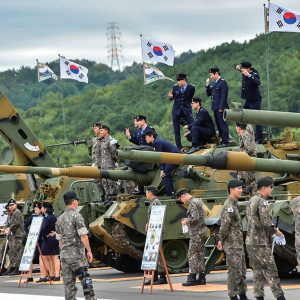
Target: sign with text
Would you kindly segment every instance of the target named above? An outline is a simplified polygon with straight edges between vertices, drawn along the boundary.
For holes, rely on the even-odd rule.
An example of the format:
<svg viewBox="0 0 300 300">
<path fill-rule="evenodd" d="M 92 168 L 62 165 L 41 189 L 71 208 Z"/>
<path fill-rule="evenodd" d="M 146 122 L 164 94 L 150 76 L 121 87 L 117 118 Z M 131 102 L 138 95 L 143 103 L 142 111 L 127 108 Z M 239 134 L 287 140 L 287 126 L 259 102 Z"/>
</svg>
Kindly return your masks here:
<svg viewBox="0 0 300 300">
<path fill-rule="evenodd" d="M 21 271 L 29 271 L 31 266 L 32 262 L 35 252 L 42 224 L 44 218 L 42 217 L 32 217 L 32 222 L 30 226 L 30 230 L 28 235 L 26 244 L 24 250 L 19 269 Z"/>
<path fill-rule="evenodd" d="M 145 269 L 156 270 L 157 260 L 160 250 L 160 245 L 163 233 L 164 227 L 164 221 L 166 209 L 166 205 L 156 205 L 152 206 L 150 218 L 148 225 L 148 229 L 146 239 L 144 251 L 143 256 L 141 269 Z"/>
</svg>

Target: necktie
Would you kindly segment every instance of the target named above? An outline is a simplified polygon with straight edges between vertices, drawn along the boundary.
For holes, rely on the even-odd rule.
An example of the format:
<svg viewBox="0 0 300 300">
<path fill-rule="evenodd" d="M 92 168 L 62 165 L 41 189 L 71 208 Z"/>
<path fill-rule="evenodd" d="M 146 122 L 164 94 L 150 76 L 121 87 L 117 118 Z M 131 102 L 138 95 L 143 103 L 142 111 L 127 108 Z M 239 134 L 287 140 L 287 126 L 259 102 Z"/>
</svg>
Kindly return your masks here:
<svg viewBox="0 0 300 300">
<path fill-rule="evenodd" d="M 185 87 L 181 87 L 181 93 L 183 94 L 185 89 L 183 88 Z"/>
</svg>

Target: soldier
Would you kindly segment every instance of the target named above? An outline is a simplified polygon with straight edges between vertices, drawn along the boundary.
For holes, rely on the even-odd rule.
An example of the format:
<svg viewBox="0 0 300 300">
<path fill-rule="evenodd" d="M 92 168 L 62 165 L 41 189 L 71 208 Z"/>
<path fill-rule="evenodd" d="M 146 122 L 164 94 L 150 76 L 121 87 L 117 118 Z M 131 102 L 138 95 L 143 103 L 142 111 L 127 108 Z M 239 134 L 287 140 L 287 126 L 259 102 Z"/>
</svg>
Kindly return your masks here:
<svg viewBox="0 0 300 300">
<path fill-rule="evenodd" d="M 9 227 L 8 218 L 7 219 L 5 223 L 5 228 L 1 229 L 1 233 L 5 233 L 6 235 L 6 240 L 2 242 L 2 243 L 0 246 L 0 263 L 4 262 L 6 260 L 3 260 L 3 256 L 6 255 L 9 247 L 8 242 L 7 227 Z M 9 215 L 8 216 L 12 214 L 12 212 L 9 207 L 7 203 L 4 208 L 5 208 L 6 212 L 3 213 L 5 214 Z M 6 273 L 7 270 L 3 265 L 0 274 L 1 277 L 4 274 L 2 273 Z M 6 254 L 5 251 L 5 246 L 6 248 Z"/>
<path fill-rule="evenodd" d="M 228 180 L 228 187 L 229 197 L 225 202 L 222 208 L 221 215 L 221 223 L 218 246 L 219 251 L 223 250 L 226 254 L 226 263 L 228 267 L 228 294 L 231 300 L 238 300 L 237 294 L 241 300 L 248 300 L 246 294 L 247 290 L 246 279 L 246 268 L 243 238 L 243 229 L 239 211 L 239 207 L 237 202 L 242 193 L 242 184 L 243 182 L 235 178 Z"/>
<path fill-rule="evenodd" d="M 152 207 L 154 205 L 161 205 L 161 203 L 158 199 L 157 197 L 158 191 L 157 187 L 151 185 L 147 187 L 146 192 L 146 196 L 149 201 L 150 201 L 147 214 L 148 216 L 148 222 L 146 225 L 145 230 L 147 233 L 148 229 L 148 224 L 150 219 Z M 168 282 L 166 278 L 166 274 L 164 266 L 160 253 L 158 253 L 157 264 L 157 268 L 158 272 L 156 271 L 155 271 L 153 284 L 156 285 L 169 283 Z M 151 279 L 144 284 L 146 285 L 150 285 L 151 283 Z M 160 276 L 160 278 L 158 278 L 158 273 Z"/>
<path fill-rule="evenodd" d="M 190 238 L 189 245 L 188 257 L 189 267 L 189 275 L 187 281 L 181 285 L 184 286 L 206 285 L 205 271 L 204 254 L 204 248 L 205 242 L 207 235 L 207 228 L 205 222 L 205 211 L 201 202 L 193 197 L 187 193 L 187 190 L 182 188 L 177 191 L 175 195 L 181 202 L 188 205 L 188 209 L 187 212 L 188 218 L 183 218 L 181 224 L 183 225 L 187 225 L 189 229 Z M 199 273 L 198 279 L 196 279 L 196 275 Z"/>
<path fill-rule="evenodd" d="M 229 146 L 229 132 L 227 123 L 223 120 L 223 110 L 229 107 L 227 102 L 228 92 L 228 85 L 226 81 L 220 76 L 220 72 L 219 68 L 211 68 L 209 71 L 211 79 L 214 80 L 210 86 L 210 81 L 208 78 L 206 81 L 206 92 L 207 96 L 211 96 L 212 104 L 211 108 L 214 113 L 215 120 L 219 133 L 219 137 L 222 137 L 222 143 L 219 147 L 225 147 Z"/>
<path fill-rule="evenodd" d="M 249 257 L 250 263 L 253 269 L 253 283 L 254 295 L 257 300 L 264 300 L 264 283 L 268 280 L 272 293 L 277 300 L 285 300 L 284 293 L 281 287 L 277 269 L 274 259 L 273 253 L 271 251 L 270 238 L 274 233 L 277 237 L 283 235 L 274 225 L 271 220 L 271 216 L 269 212 L 267 198 L 271 196 L 273 187 L 272 186 L 274 182 L 272 178 L 268 176 L 264 176 L 257 180 L 257 194 L 251 198 L 247 206 L 246 215 L 247 213 L 248 229 L 246 239 L 246 247 Z"/>
<path fill-rule="evenodd" d="M 100 132 L 100 126 L 103 125 L 99 122 L 97 122 L 93 124 L 93 127 L 95 135 L 92 139 L 92 166 L 95 167 L 101 167 L 101 163 L 100 146 L 100 141 L 101 137 Z M 99 191 L 101 195 L 102 188 L 101 187 L 101 179 L 97 178 L 98 179 L 94 179 Z"/>
<path fill-rule="evenodd" d="M 176 146 L 180 151 L 182 147 L 180 133 L 180 122 L 181 118 L 185 120 L 189 125 L 194 122 L 192 114 L 191 103 L 193 97 L 195 93 L 195 89 L 194 85 L 187 83 L 186 74 L 181 73 L 176 75 L 177 84 L 173 86 L 173 90 L 169 92 L 168 96 L 169 96 L 170 101 L 174 100 L 172 111 L 172 115 L 173 123 L 175 138 Z"/>
<path fill-rule="evenodd" d="M 240 151 L 243 152 L 247 153 L 250 157 L 256 157 L 257 155 L 257 149 L 255 141 L 254 136 L 249 133 L 250 128 L 248 126 L 248 131 L 247 128 L 248 124 L 242 124 L 238 122 L 236 122 L 236 130 L 239 135 L 239 141 Z M 246 186 L 249 191 L 249 193 L 251 197 L 255 195 L 256 191 L 256 182 L 257 178 L 256 176 L 256 172 L 238 171 L 238 177 L 246 183 Z M 251 128 L 253 127 L 250 124 Z"/>
<path fill-rule="evenodd" d="M 22 255 L 23 246 L 22 244 L 25 233 L 23 228 L 24 222 L 23 216 L 21 212 L 17 207 L 16 201 L 14 199 L 10 199 L 8 203 L 9 208 L 12 213 L 8 216 L 6 225 L 4 229 L 6 229 L 8 236 L 9 244 L 10 270 L 2 275 L 4 276 L 11 275 L 19 275 L 20 273 L 18 269 L 21 261 Z"/>
<path fill-rule="evenodd" d="M 108 125 L 100 125 L 100 134 L 102 139 L 100 141 L 101 168 L 99 169 L 103 170 L 114 170 L 116 166 L 117 158 L 117 152 L 118 144 L 117 140 L 113 139 L 109 134 L 110 129 Z M 102 196 L 108 199 L 108 196 L 112 196 L 117 195 L 117 185 L 116 181 L 109 179 L 101 179 L 102 191 Z"/>
<path fill-rule="evenodd" d="M 67 207 L 64 213 L 58 217 L 56 224 L 56 237 L 59 242 L 59 245 L 61 249 L 60 255 L 61 261 L 61 266 L 66 300 L 74 300 L 76 295 L 77 289 L 75 285 L 77 275 L 82 285 L 84 297 L 87 300 L 96 300 L 95 294 L 93 290 L 92 280 L 88 272 L 88 263 L 91 263 L 93 258 L 88 238 L 88 231 L 85 225 L 84 220 L 80 213 L 76 212 L 78 205 L 78 200 L 80 200 L 74 191 L 69 191 L 64 194 L 64 201 Z M 87 256 L 88 262 L 87 262 L 85 254 L 85 247 L 87 250 Z"/>
<path fill-rule="evenodd" d="M 153 145 L 156 151 L 161 152 L 181 153 L 174 145 L 167 141 L 158 137 L 157 133 L 153 131 L 149 131 L 145 133 L 147 143 L 153 143 Z M 174 191 L 173 182 L 171 175 L 174 170 L 177 166 L 178 165 L 170 164 L 159 164 L 161 172 L 160 176 L 161 176 L 163 184 L 164 184 L 166 190 L 167 196 L 173 196 Z"/>
<path fill-rule="evenodd" d="M 300 266 L 300 197 L 297 197 L 290 201 L 290 205 L 295 223 L 295 247 L 296 249 L 298 266 Z"/>
</svg>

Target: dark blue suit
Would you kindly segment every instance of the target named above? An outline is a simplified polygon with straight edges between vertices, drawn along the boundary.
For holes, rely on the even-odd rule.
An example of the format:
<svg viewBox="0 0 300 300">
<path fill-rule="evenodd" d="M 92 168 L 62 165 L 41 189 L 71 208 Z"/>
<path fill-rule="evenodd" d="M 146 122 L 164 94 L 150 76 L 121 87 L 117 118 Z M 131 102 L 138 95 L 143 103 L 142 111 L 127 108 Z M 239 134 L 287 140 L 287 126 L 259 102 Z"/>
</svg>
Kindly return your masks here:
<svg viewBox="0 0 300 300">
<path fill-rule="evenodd" d="M 43 243 L 41 249 L 42 254 L 45 255 L 57 255 L 59 254 L 58 241 L 55 236 L 51 237 L 52 236 L 47 237 L 47 235 L 53 231 L 55 231 L 55 224 L 57 219 L 54 214 L 50 214 L 46 213 L 43 221 L 40 233 L 43 239 Z"/>
<path fill-rule="evenodd" d="M 144 133 L 148 131 L 155 131 L 155 129 L 151 126 L 146 125 L 145 129 L 139 128 L 135 130 L 134 135 L 130 137 L 129 141 L 137 145 L 148 145 L 152 146 L 152 144 L 147 144 Z"/>
<path fill-rule="evenodd" d="M 183 94 L 180 87 L 176 83 L 173 87 L 173 88 L 172 92 L 173 96 L 170 100 L 170 101 L 174 100 L 174 102 L 172 110 L 173 126 L 174 128 L 175 140 L 177 148 L 180 149 L 182 148 L 180 132 L 180 119 L 182 118 L 189 124 L 193 123 L 194 121 L 192 114 L 192 110 L 191 105 L 192 99 L 195 93 L 195 88 L 192 84 L 187 84 L 186 88 Z"/>
<path fill-rule="evenodd" d="M 217 127 L 219 131 L 219 136 L 222 137 L 222 144 L 228 144 L 229 142 L 229 132 L 227 123 L 223 120 L 223 112 L 219 112 L 219 110 L 223 110 L 224 112 L 224 109 L 229 108 L 227 101 L 228 93 L 228 85 L 227 83 L 224 79 L 220 78 L 217 82 L 214 82 L 210 85 L 206 86 L 206 90 L 207 96 L 211 96 L 212 104 L 211 108 L 214 113 L 215 120 Z"/>
<path fill-rule="evenodd" d="M 169 164 L 160 164 L 160 170 L 165 172 L 165 176 L 161 178 L 166 190 L 167 196 L 172 196 L 174 191 L 172 178 L 171 175 L 172 171 L 179 165 Z M 159 137 L 156 137 L 153 143 L 153 146 L 157 152 L 181 153 L 173 144 Z"/>
<path fill-rule="evenodd" d="M 250 77 L 243 75 L 242 76 L 242 91 L 241 98 L 246 100 L 243 108 L 246 109 L 261 110 L 261 106 L 262 98 L 259 88 L 260 83 L 261 85 L 259 73 L 253 68 L 252 67 L 250 73 Z M 258 142 L 263 142 L 262 126 L 260 125 L 256 125 L 256 141 Z"/>
<path fill-rule="evenodd" d="M 193 123 L 188 125 L 188 128 L 191 133 L 187 135 L 187 139 L 192 142 L 193 147 L 194 146 L 205 145 L 206 141 L 210 139 L 216 134 L 215 131 L 213 122 L 211 117 L 206 109 L 202 107 L 200 107 L 196 114 L 196 119 Z"/>
</svg>

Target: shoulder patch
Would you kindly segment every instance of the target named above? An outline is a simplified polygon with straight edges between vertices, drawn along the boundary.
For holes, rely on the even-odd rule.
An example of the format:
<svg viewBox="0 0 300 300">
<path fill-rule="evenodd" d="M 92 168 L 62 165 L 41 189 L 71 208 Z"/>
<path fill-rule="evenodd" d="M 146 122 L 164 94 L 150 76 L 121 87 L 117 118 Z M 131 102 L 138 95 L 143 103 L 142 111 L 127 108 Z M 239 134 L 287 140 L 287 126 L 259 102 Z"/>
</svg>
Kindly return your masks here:
<svg viewBox="0 0 300 300">
<path fill-rule="evenodd" d="M 227 209 L 229 210 L 227 211 L 232 213 L 233 212 L 233 208 L 231 207 L 230 207 Z"/>
<path fill-rule="evenodd" d="M 268 201 L 265 201 L 262 203 L 266 206 L 268 206 Z"/>
<path fill-rule="evenodd" d="M 111 142 L 110 143 L 111 145 L 119 143 L 118 142 L 118 141 L 114 139 L 113 139 L 109 141 Z"/>
</svg>

